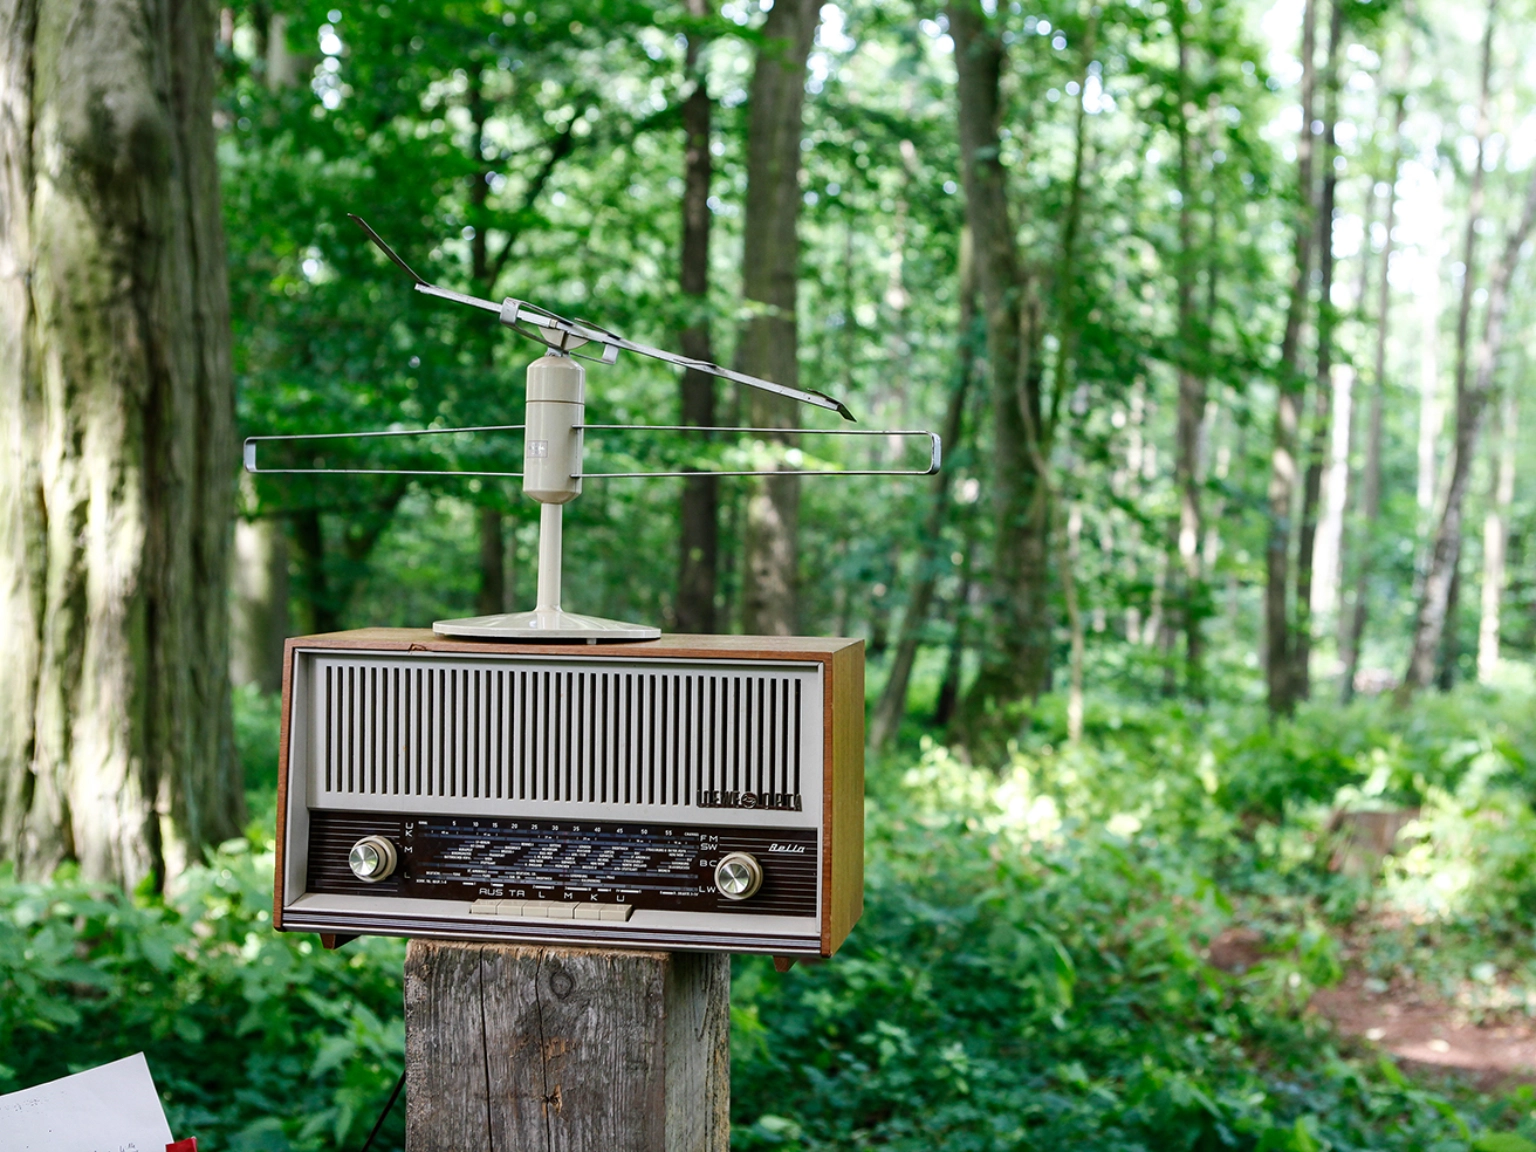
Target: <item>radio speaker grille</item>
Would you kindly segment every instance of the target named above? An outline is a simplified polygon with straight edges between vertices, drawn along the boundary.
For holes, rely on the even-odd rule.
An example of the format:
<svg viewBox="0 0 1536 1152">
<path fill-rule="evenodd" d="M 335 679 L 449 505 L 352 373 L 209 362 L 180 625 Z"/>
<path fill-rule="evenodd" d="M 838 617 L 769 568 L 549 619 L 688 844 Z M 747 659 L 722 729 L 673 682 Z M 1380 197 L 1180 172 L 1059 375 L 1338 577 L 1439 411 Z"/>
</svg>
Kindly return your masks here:
<svg viewBox="0 0 1536 1152">
<path fill-rule="evenodd" d="M 315 782 L 322 798 L 394 797 L 800 810 L 807 724 L 820 719 L 807 713 L 815 674 L 787 668 L 758 671 L 573 667 L 323 657 L 315 662 L 312 685 Z"/>
</svg>

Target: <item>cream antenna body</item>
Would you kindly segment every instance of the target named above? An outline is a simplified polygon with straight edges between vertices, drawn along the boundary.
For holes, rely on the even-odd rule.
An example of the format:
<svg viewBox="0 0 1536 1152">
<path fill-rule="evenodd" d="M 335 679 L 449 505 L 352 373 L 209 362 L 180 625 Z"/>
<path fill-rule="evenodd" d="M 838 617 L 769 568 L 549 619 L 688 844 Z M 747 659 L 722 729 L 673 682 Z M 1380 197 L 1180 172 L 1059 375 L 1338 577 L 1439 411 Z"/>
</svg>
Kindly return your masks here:
<svg viewBox="0 0 1536 1152">
<path fill-rule="evenodd" d="M 622 350 L 759 389 L 854 418 L 843 403 L 820 392 L 792 388 L 704 361 L 629 341 L 588 322 L 567 319 L 524 301 L 507 298 L 501 304 L 440 288 L 423 279 L 359 217 L 351 217 L 389 258 L 413 278 L 418 292 L 498 314 L 498 322 L 546 346 L 549 351 L 528 366 L 524 425 L 252 437 L 244 442 L 244 467 L 251 473 L 437 475 L 521 478 L 525 494 L 541 505 L 537 597 L 533 611 L 437 621 L 432 628 L 441 636 L 518 642 L 629 641 L 657 639 L 659 628 L 565 612 L 561 604 L 563 506 L 580 495 L 584 479 L 676 476 L 821 475 L 926 475 L 938 471 L 943 453 L 940 438 L 932 432 L 915 430 L 826 430 L 795 428 L 712 428 L 654 425 L 588 425 L 585 421 L 586 375 L 577 357 L 612 365 Z M 791 469 L 720 471 L 586 473 L 582 467 L 586 432 L 663 431 L 694 433 L 730 432 L 778 435 L 922 437 L 929 442 L 926 468 L 846 470 Z M 263 444 L 522 430 L 524 434 L 523 472 L 370 468 L 262 467 L 258 454 Z M 587 346 L 602 348 L 599 356 L 577 352 Z"/>
</svg>

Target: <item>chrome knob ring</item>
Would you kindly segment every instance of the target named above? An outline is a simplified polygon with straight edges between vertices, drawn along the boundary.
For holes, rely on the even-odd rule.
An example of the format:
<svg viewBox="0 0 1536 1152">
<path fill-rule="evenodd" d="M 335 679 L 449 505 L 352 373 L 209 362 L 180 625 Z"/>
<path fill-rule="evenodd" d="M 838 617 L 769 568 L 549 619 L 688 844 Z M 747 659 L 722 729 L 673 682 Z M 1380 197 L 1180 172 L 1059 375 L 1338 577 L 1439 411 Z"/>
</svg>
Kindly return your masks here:
<svg viewBox="0 0 1536 1152">
<path fill-rule="evenodd" d="M 398 854 L 392 842 L 382 835 L 369 835 L 356 842 L 349 851 L 348 864 L 353 874 L 364 883 L 376 883 L 386 879 L 393 874 L 398 863 Z"/>
<path fill-rule="evenodd" d="M 743 852 L 733 852 L 722 857 L 716 866 L 714 874 L 716 888 L 720 895 L 730 900 L 737 901 L 748 899 L 760 889 L 763 881 L 763 871 L 761 865 L 753 855 Z"/>
</svg>

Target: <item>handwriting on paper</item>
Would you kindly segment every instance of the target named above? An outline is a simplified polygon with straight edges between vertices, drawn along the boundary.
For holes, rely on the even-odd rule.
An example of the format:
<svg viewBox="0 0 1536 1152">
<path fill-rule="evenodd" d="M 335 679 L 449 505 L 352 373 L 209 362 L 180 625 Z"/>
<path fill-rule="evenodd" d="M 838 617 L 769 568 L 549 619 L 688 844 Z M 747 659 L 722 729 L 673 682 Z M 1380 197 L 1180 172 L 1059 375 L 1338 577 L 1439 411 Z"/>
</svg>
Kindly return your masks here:
<svg viewBox="0 0 1536 1152">
<path fill-rule="evenodd" d="M 137 1055 L 54 1081 L 0 1097 L 0 1152 L 162 1152 L 172 1137 L 145 1058 Z"/>
</svg>

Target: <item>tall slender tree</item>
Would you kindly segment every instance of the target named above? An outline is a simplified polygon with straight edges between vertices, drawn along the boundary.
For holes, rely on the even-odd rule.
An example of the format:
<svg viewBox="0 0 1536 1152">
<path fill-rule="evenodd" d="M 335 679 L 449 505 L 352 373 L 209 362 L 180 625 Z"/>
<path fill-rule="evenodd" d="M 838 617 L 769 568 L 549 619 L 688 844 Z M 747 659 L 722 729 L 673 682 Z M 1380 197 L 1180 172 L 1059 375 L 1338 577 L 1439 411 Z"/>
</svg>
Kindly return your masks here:
<svg viewBox="0 0 1536 1152">
<path fill-rule="evenodd" d="M 1295 708 L 1296 692 L 1293 675 L 1293 633 L 1290 606 L 1290 553 L 1298 473 L 1297 451 L 1300 413 L 1305 396 L 1305 381 L 1301 366 L 1301 339 L 1308 309 L 1314 230 L 1314 196 L 1313 183 L 1316 29 L 1317 0 L 1305 0 L 1302 19 L 1300 107 L 1301 125 L 1297 147 L 1297 188 L 1293 219 L 1293 275 L 1276 375 L 1277 395 L 1269 484 L 1264 611 L 1267 699 L 1271 713 L 1288 714 Z"/>
<path fill-rule="evenodd" d="M 1498 363 L 1503 350 L 1510 287 L 1525 244 L 1536 221 L 1536 170 L 1532 174 L 1521 216 L 1512 229 L 1489 281 L 1484 321 L 1467 380 L 1458 382 L 1450 476 L 1430 555 L 1430 560 L 1417 610 L 1410 658 L 1399 693 L 1401 699 L 1428 685 L 1435 675 L 1435 660 L 1445 631 L 1450 625 L 1448 617 L 1454 575 L 1459 569 L 1464 505 L 1482 420 L 1495 386 Z"/>
<path fill-rule="evenodd" d="M 948 516 L 952 478 L 942 471 L 933 477 L 928 514 L 925 520 L 916 573 L 902 623 L 889 675 L 872 715 L 870 741 L 876 748 L 884 746 L 895 734 L 906 711 L 907 692 L 920 641 L 928 620 L 939 579 L 944 527 Z M 960 321 L 955 383 L 949 399 L 941 435 L 946 450 L 953 456 L 963 431 L 965 411 L 975 373 L 975 302 L 974 249 L 968 229 L 961 236 L 959 268 L 960 290 Z"/>
<path fill-rule="evenodd" d="M 1511 233 L 1507 246 L 1489 281 L 1483 331 L 1475 352 L 1471 345 L 1471 313 L 1475 293 L 1475 257 L 1483 211 L 1486 145 L 1490 130 L 1490 91 L 1498 0 L 1488 0 L 1482 48 L 1474 166 L 1469 179 L 1468 219 L 1463 244 L 1463 289 L 1457 315 L 1455 385 L 1455 427 L 1450 476 L 1432 540 L 1417 612 L 1411 652 L 1399 694 L 1404 698 L 1434 681 L 1438 663 L 1450 664 L 1443 651 L 1448 632 L 1454 629 L 1461 555 L 1463 506 L 1480 426 L 1503 341 L 1503 324 L 1509 286 L 1531 223 L 1531 207 L 1536 204 L 1536 178 L 1531 185 L 1531 202 Z"/>
<path fill-rule="evenodd" d="M 1304 476 L 1296 566 L 1296 586 L 1288 681 L 1292 701 L 1309 698 L 1312 639 L 1311 603 L 1323 475 L 1332 438 L 1333 359 L 1336 312 L 1331 299 L 1336 263 L 1332 249 L 1338 178 L 1335 165 L 1340 83 L 1339 60 L 1343 26 L 1343 0 L 1331 0 L 1323 82 L 1324 96 L 1321 161 L 1322 181 L 1316 217 L 1319 284 L 1316 330 L 1316 356 L 1311 433 Z"/>
<path fill-rule="evenodd" d="M 1483 682 L 1491 680 L 1499 663 L 1501 603 L 1506 570 L 1509 519 L 1514 493 L 1517 458 L 1518 394 L 1512 386 L 1501 390 L 1494 462 L 1493 490 L 1484 523 L 1481 607 L 1477 661 L 1478 679 Z"/>
<path fill-rule="evenodd" d="M 1395 112 L 1390 146 L 1383 241 L 1378 268 L 1377 305 L 1372 380 L 1364 471 L 1361 480 L 1361 501 L 1359 522 L 1352 551 L 1356 557 L 1353 598 L 1347 609 L 1347 627 L 1341 630 L 1341 700 L 1346 704 L 1352 699 L 1369 607 L 1369 587 L 1374 568 L 1373 536 L 1381 511 L 1382 462 L 1386 388 L 1386 356 L 1390 326 L 1391 287 L 1389 279 L 1397 205 L 1397 186 L 1401 165 L 1401 134 L 1406 108 L 1401 92 L 1394 99 Z"/>
<path fill-rule="evenodd" d="M 1459 416 L 1462 397 L 1466 394 L 1471 348 L 1470 323 L 1477 279 L 1476 271 L 1477 239 L 1482 226 L 1486 183 L 1487 144 L 1491 129 L 1490 117 L 1492 48 L 1496 18 L 1496 2 L 1490 0 L 1486 19 L 1477 120 L 1475 159 L 1470 181 L 1467 221 L 1463 244 L 1462 291 L 1458 307 L 1455 340 L 1455 395 Z M 1449 689 L 1454 678 L 1459 646 L 1457 624 L 1461 595 L 1462 574 L 1459 547 L 1452 567 L 1439 649 L 1436 655 L 1437 677 L 1441 688 Z"/>
<path fill-rule="evenodd" d="M 235 464 L 228 305 L 213 122 L 213 8 L 200 0 L 5 1 L 0 10 L 0 430 L 0 616 L 9 651 L 0 669 L 0 855 L 34 877 L 71 858 L 92 878 L 157 883 L 202 847 L 237 833 L 243 815 L 241 782 L 232 751 L 228 661 L 228 553 Z"/>
<path fill-rule="evenodd" d="M 799 250 L 800 169 L 806 63 L 819 20 L 820 0 L 780 0 L 770 11 L 762 29 L 749 96 L 742 291 L 748 313 L 739 336 L 736 362 L 739 369 L 795 388 L 799 380 L 796 306 Z M 793 474 L 759 479 L 749 484 L 744 531 L 743 629 L 752 634 L 789 635 L 797 628 L 799 481 Z M 753 388 L 746 400 L 750 426 L 781 429 L 794 426 L 794 402 Z"/>
<path fill-rule="evenodd" d="M 1198 611 L 1202 576 L 1199 553 L 1201 533 L 1201 483 L 1199 473 L 1200 433 L 1206 405 L 1206 383 L 1195 297 L 1199 255 L 1194 237 L 1196 145 L 1191 123 L 1197 110 L 1192 89 L 1189 8 L 1182 1 L 1175 6 L 1176 80 L 1172 121 L 1177 145 L 1176 177 L 1178 186 L 1177 251 L 1174 263 L 1177 336 L 1177 389 L 1174 476 L 1179 508 L 1169 535 L 1169 606 L 1165 627 L 1182 629 L 1185 637 L 1185 686 L 1195 695 L 1200 695 L 1201 627 Z M 1173 691 L 1175 662 L 1169 658 L 1165 672 L 1165 691 Z"/>
<path fill-rule="evenodd" d="M 705 41 L 701 30 L 696 28 L 686 37 L 685 70 L 691 89 L 681 108 L 684 139 L 684 180 L 679 284 L 690 312 L 680 333 L 681 350 L 689 357 L 712 362 L 713 354 L 707 307 L 710 255 L 712 158 L 711 149 L 712 102 L 700 53 Z M 719 481 L 701 474 L 684 479 L 680 513 L 680 557 L 675 613 L 677 631 L 685 633 L 715 632 L 719 545 Z M 714 377 L 688 368 L 680 381 L 682 423 L 706 428 L 716 424 Z M 709 14 L 709 0 L 688 0 L 688 14 L 701 23 Z"/>
<path fill-rule="evenodd" d="M 1014 701 L 1045 688 L 1049 671 L 1050 623 L 1048 596 L 1049 529 L 1046 485 L 1035 461 L 1048 458 L 1049 448 L 1043 438 L 1039 308 L 1030 274 L 1019 250 L 1001 148 L 1002 85 L 1006 58 L 1001 29 L 976 0 L 952 0 L 947 9 L 957 68 L 958 122 L 967 217 L 977 251 L 977 276 L 986 328 L 992 423 L 991 495 L 994 526 L 991 593 L 994 628 L 968 699 L 966 712 L 975 717 L 993 704 Z"/>
</svg>

